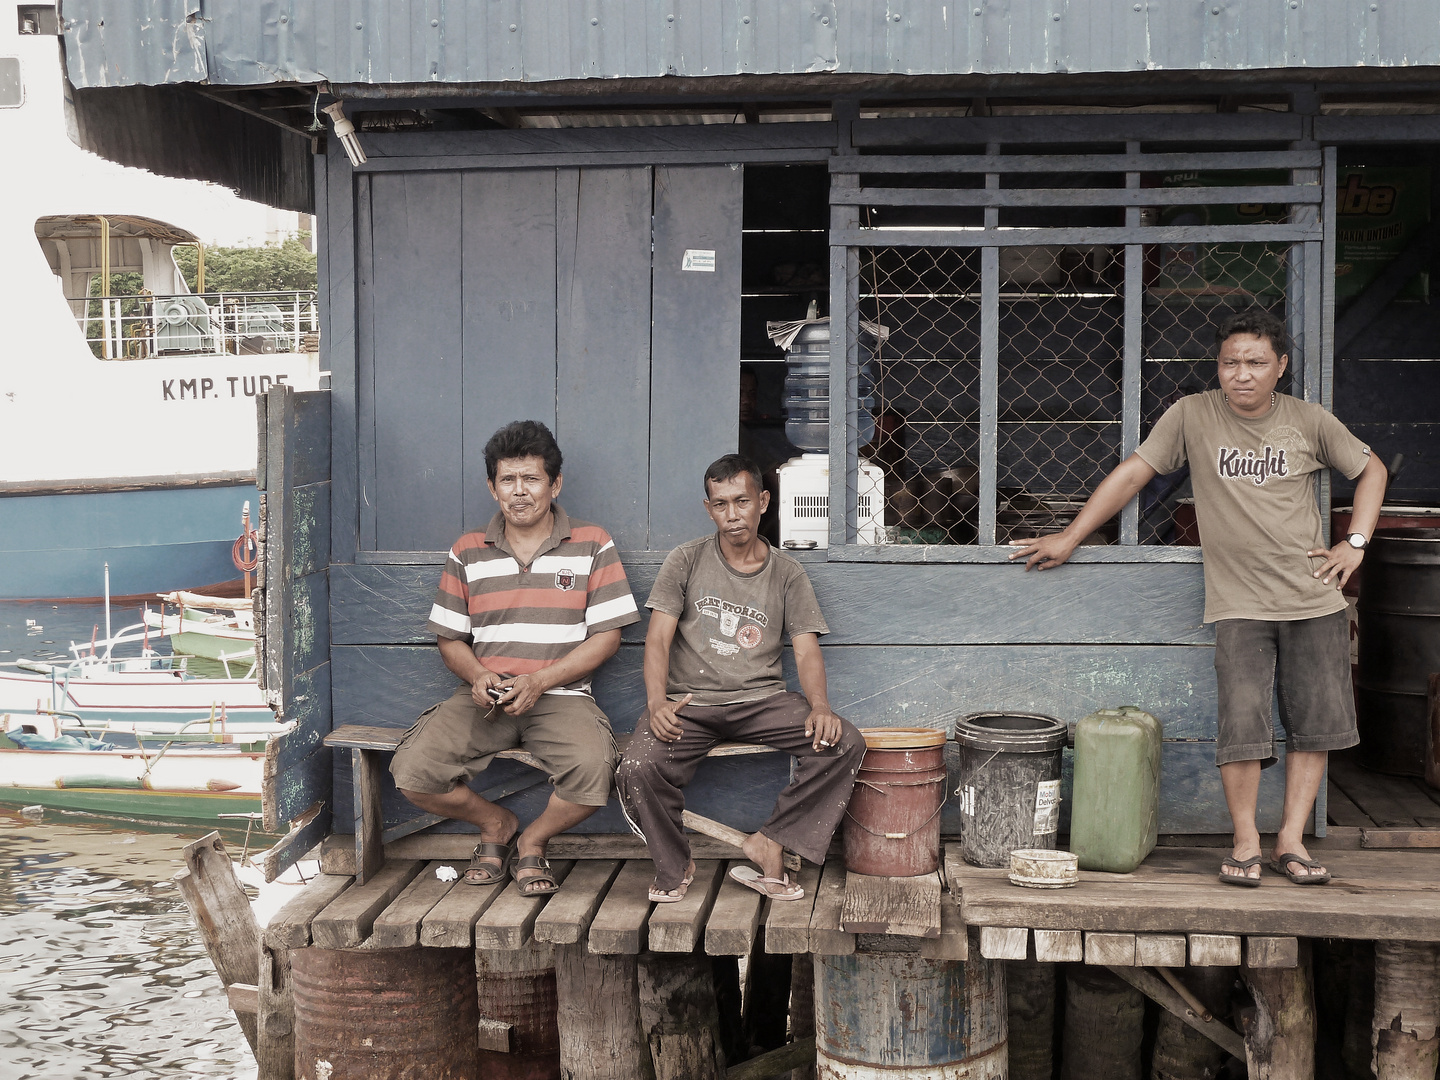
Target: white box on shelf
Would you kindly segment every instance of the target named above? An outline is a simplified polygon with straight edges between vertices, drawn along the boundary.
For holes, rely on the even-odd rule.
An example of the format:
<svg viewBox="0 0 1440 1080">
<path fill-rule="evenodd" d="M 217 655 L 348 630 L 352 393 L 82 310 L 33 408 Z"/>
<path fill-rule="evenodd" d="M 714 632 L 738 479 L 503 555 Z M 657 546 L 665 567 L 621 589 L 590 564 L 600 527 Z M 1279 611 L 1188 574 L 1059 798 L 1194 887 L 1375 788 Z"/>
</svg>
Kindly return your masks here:
<svg viewBox="0 0 1440 1080">
<path fill-rule="evenodd" d="M 807 454 L 791 459 L 779 468 L 780 494 L 779 524 L 781 543 L 813 541 L 817 548 L 827 548 L 829 540 L 829 483 L 828 454 Z M 885 542 L 884 517 L 884 470 L 863 458 L 859 461 L 856 516 L 858 545 L 877 545 Z"/>
</svg>

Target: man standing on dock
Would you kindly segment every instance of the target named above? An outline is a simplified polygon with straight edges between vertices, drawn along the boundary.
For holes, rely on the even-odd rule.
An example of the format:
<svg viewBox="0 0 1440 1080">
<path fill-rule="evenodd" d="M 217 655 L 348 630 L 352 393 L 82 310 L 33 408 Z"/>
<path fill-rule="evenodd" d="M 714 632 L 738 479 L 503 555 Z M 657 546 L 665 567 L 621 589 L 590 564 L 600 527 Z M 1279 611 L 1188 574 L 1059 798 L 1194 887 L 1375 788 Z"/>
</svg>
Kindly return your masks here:
<svg viewBox="0 0 1440 1080">
<path fill-rule="evenodd" d="M 1328 752 L 1357 744 L 1344 596 L 1338 591 L 1359 566 L 1380 513 L 1387 477 L 1385 467 L 1329 411 L 1274 389 L 1289 363 L 1285 328 L 1279 319 L 1259 308 L 1227 317 L 1217 332 L 1219 388 L 1183 398 L 1166 411 L 1137 450 L 1101 483 L 1071 525 L 1058 535 L 1012 542 L 1028 568 L 1043 570 L 1065 563 L 1081 539 L 1117 513 L 1152 478 L 1190 464 L 1204 564 L 1206 596 L 1204 621 L 1216 623 L 1215 663 L 1218 686 L 1217 760 L 1234 829 L 1233 853 L 1223 861 L 1219 879 L 1226 884 L 1256 886 L 1264 860 L 1255 819 L 1261 769 L 1277 761 L 1271 719 L 1276 692 L 1287 741 L 1283 819 L 1268 866 L 1297 884 L 1324 884 L 1330 875 L 1307 851 L 1302 837 L 1325 773 Z M 1312 475 L 1325 467 L 1357 480 L 1350 534 L 1326 549 Z"/>
<path fill-rule="evenodd" d="M 783 870 L 785 848 L 819 864 L 846 809 L 865 745 L 860 732 L 830 709 L 818 636 L 829 631 L 804 568 L 792 556 L 772 548 L 757 530 L 769 500 L 757 465 L 733 453 L 713 462 L 704 474 L 705 507 L 718 529 L 715 534 L 680 545 L 667 556 L 646 605 L 651 611 L 644 654 L 644 677 L 648 704 L 616 774 L 617 788 L 628 819 L 645 840 L 657 871 L 649 898 L 657 903 L 682 900 L 696 871 L 682 827 L 683 788 L 711 747 L 721 741 L 759 742 L 794 755 L 798 762 L 768 821 L 744 842 L 742 851 L 761 868 L 733 867 L 731 877 L 774 900 L 799 900 L 805 893 Z M 803 695 L 787 691 L 781 668 L 783 636 L 790 636 Z"/>
<path fill-rule="evenodd" d="M 590 675 L 619 649 L 621 628 L 640 619 L 612 539 L 600 526 L 570 518 L 554 499 L 560 494 L 562 455 L 549 429 L 535 421 L 516 421 L 497 431 L 484 447 L 489 489 L 500 508 L 483 531 L 464 534 L 450 550 L 429 622 L 446 666 L 464 682 L 449 699 L 431 708 L 407 731 L 390 768 L 400 793 L 424 811 L 474 824 L 481 832 L 464 879 L 469 885 L 493 884 L 513 873 L 522 894 L 546 895 L 559 887 L 544 854 L 550 839 L 584 820 L 608 802 L 618 753 L 608 720 L 590 695 Z M 555 788 L 544 812 L 522 832 L 515 814 L 481 797 L 468 786 L 502 750 L 523 747 L 544 765 Z"/>
</svg>

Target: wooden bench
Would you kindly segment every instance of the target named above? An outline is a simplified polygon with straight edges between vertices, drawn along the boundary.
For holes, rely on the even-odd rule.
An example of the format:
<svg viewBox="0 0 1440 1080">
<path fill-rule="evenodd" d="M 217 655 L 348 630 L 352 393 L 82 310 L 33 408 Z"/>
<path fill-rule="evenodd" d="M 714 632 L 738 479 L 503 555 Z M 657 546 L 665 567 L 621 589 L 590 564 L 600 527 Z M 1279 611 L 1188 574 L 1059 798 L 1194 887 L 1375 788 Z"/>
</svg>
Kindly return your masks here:
<svg viewBox="0 0 1440 1080">
<path fill-rule="evenodd" d="M 343 724 L 323 739 L 326 746 L 351 752 L 355 798 L 352 810 L 355 851 L 355 878 L 362 885 L 379 872 L 384 863 L 384 845 L 447 820 L 435 814 L 422 814 L 386 829 L 383 823 L 381 808 L 382 753 L 393 752 L 399 745 L 405 729 Z M 540 771 L 535 778 L 498 785 L 478 792 L 482 798 L 493 802 L 544 782 L 545 768 L 534 756 L 521 749 L 501 751 L 496 757 L 517 761 Z M 686 811 L 685 825 L 731 843 L 744 834 Z M 780 752 L 773 748 L 755 744 L 724 742 L 709 750 L 708 757 L 729 757 Z M 615 738 L 622 752 L 629 737 L 623 735 Z M 798 870 L 798 861 L 791 861 L 792 868 Z M 337 819 L 343 820 L 337 807 Z"/>
</svg>

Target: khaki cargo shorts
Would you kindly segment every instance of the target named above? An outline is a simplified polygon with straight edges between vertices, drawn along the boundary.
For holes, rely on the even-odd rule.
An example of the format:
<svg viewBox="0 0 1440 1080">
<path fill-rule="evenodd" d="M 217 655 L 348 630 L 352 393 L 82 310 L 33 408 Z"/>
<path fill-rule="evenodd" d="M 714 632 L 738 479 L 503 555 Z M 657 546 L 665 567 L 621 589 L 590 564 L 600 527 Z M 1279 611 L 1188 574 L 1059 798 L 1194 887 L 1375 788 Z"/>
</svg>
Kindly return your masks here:
<svg viewBox="0 0 1440 1080">
<path fill-rule="evenodd" d="M 608 718 L 589 695 L 546 693 L 524 716 L 511 716 L 500 709 L 484 709 L 473 702 L 470 685 L 461 685 L 450 698 L 423 713 L 403 737 L 391 763 L 391 773 L 398 788 L 434 794 L 447 794 L 459 783 L 467 784 L 485 770 L 499 751 L 523 747 L 544 765 L 559 799 L 576 805 L 603 806 L 608 802 L 619 755 Z"/>
</svg>

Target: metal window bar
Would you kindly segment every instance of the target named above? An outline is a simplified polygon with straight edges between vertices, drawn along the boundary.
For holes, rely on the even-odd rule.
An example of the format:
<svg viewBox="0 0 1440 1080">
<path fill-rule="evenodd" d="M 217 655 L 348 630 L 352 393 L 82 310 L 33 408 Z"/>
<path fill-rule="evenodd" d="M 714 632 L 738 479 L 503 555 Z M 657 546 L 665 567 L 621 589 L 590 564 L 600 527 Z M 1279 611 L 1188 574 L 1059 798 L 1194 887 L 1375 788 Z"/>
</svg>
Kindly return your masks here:
<svg viewBox="0 0 1440 1080">
<path fill-rule="evenodd" d="M 832 370 L 845 373 L 845 401 L 832 378 L 832 416 L 845 415 L 844 431 L 832 431 L 832 460 L 845 453 L 844 480 L 833 470 L 831 504 L 848 508 L 832 522 L 832 544 L 854 544 L 855 457 L 860 450 L 887 470 L 886 533 L 895 542 L 988 545 L 1063 527 L 1101 478 L 1139 443 L 1161 411 L 1183 393 L 1214 386 L 1213 330 L 1223 308 L 1261 304 L 1295 321 L 1294 384 L 1308 400 L 1320 400 L 1328 364 L 1322 344 L 1326 228 L 1333 250 L 1333 151 L 1323 164 L 1319 149 L 1220 154 L 1143 154 L 1133 141 L 1122 155 L 1002 155 L 993 143 L 982 156 L 847 156 L 832 160 L 832 296 L 847 318 Z M 1129 546 L 1183 540 L 1171 515 L 1184 482 L 1171 478 L 1126 507 L 1107 541 Z M 856 334 L 861 317 L 889 325 L 892 335 L 875 362 L 878 433 L 870 445 L 856 448 Z M 1291 181 L 1142 188 L 1157 166 L 1226 171 L 1289 167 Z M 1124 187 L 1000 187 L 1001 177 L 1078 165 L 1120 171 Z M 1001 224 L 1001 211 L 1065 208 L 1091 214 L 1097 205 L 1122 210 L 1125 225 Z M 916 174 L 984 172 L 984 188 L 865 187 L 860 176 L 908 171 Z M 936 207 L 983 213 L 983 225 L 930 224 L 922 214 Z M 861 206 L 915 207 L 904 225 L 876 228 Z M 1205 207 L 1239 206 L 1250 218 L 1238 224 L 1214 223 Z"/>
</svg>

